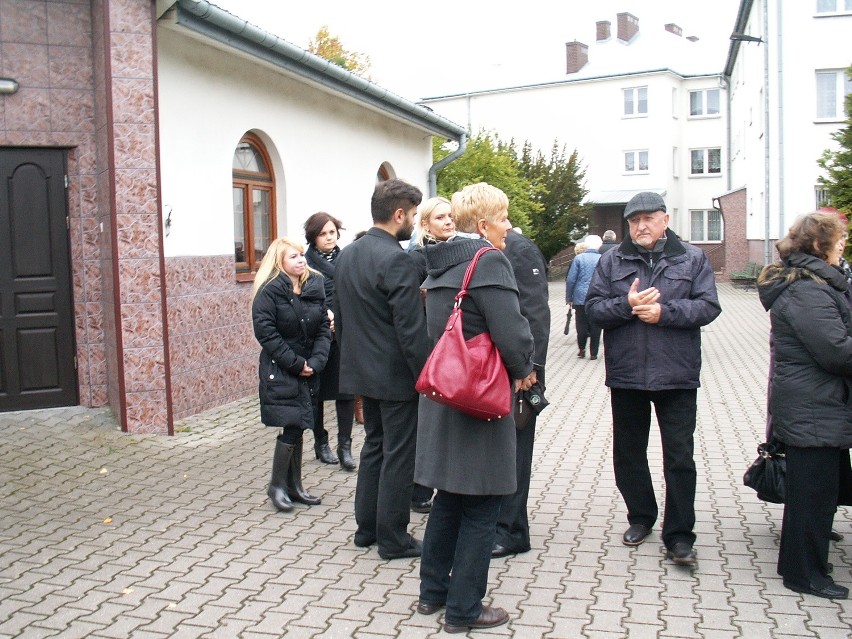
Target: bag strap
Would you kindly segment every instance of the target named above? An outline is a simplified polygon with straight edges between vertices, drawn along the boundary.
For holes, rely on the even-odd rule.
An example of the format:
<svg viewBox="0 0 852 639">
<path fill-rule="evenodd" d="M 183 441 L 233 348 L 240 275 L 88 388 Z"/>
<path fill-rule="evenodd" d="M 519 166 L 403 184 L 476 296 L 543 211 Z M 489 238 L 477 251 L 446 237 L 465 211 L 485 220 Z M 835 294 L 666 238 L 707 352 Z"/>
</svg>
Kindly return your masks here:
<svg viewBox="0 0 852 639">
<path fill-rule="evenodd" d="M 493 247 L 483 247 L 479 249 L 472 259 L 466 270 L 463 280 L 461 289 L 455 297 L 455 301 L 454 308 L 459 308 L 463 298 L 468 295 L 468 287 L 471 280 L 480 257 L 485 253 L 489 251 L 496 251 L 497 249 Z"/>
</svg>

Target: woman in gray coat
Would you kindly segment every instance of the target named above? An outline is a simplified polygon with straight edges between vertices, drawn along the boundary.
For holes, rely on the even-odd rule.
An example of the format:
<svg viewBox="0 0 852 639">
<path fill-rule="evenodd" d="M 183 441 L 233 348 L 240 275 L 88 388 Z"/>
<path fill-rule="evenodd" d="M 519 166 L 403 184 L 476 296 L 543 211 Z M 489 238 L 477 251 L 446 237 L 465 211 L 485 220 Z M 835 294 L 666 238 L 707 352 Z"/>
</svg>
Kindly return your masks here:
<svg viewBox="0 0 852 639">
<path fill-rule="evenodd" d="M 482 421 L 421 396 L 419 406 L 415 482 L 437 489 L 423 541 L 420 598 L 417 609 L 422 614 L 431 614 L 446 606 L 444 630 L 452 633 L 497 626 L 509 621 L 504 609 L 483 605 L 501 496 L 516 492 L 514 421 L 511 414 L 500 420 Z M 434 344 L 442 333 L 468 265 L 478 249 L 492 245 L 501 250 L 505 248 L 505 238 L 511 227 L 508 218 L 508 200 L 501 190 L 481 182 L 467 187 L 452 197 L 453 218 L 462 235 L 424 249 L 430 273 L 422 286 L 426 291 L 427 330 Z M 516 389 L 528 389 L 535 381 L 532 359 L 533 341 L 527 320 L 520 313 L 517 288 L 511 265 L 502 253 L 490 250 L 481 257 L 463 303 L 465 339 L 487 331 L 499 352 Z"/>
</svg>

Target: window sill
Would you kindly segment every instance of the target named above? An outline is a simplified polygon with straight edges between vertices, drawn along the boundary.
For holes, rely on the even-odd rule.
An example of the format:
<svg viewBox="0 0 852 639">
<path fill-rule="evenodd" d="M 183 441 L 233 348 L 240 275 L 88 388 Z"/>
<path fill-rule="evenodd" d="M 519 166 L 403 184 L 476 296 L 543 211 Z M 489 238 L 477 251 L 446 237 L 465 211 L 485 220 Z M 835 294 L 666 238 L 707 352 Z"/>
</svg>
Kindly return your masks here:
<svg viewBox="0 0 852 639">
<path fill-rule="evenodd" d="M 647 118 L 649 114 L 645 113 L 642 113 L 638 114 L 625 114 L 623 115 L 623 119 L 630 119 Z"/>
<path fill-rule="evenodd" d="M 255 273 L 236 273 L 235 276 L 236 282 L 241 283 L 253 283 L 255 278 Z"/>
<path fill-rule="evenodd" d="M 845 122 L 846 118 L 842 116 L 826 118 L 816 118 L 813 120 L 814 124 L 841 124 Z"/>
<path fill-rule="evenodd" d="M 628 176 L 643 175 L 647 175 L 651 172 L 649 170 L 645 170 L 643 171 L 635 171 L 625 172 L 621 175 Z"/>
<path fill-rule="evenodd" d="M 704 114 L 702 115 L 689 115 L 687 120 L 704 120 L 717 119 L 721 118 L 721 114 Z"/>
<path fill-rule="evenodd" d="M 852 11 L 839 10 L 841 11 L 825 12 L 819 12 L 814 14 L 814 18 L 825 18 L 832 17 L 847 16 L 852 15 Z"/>
<path fill-rule="evenodd" d="M 689 178 L 696 178 L 700 179 L 711 178 L 717 178 L 722 176 L 722 172 L 718 173 L 713 173 L 691 174 L 690 173 Z"/>
<path fill-rule="evenodd" d="M 690 240 L 688 241 L 692 244 L 715 244 L 717 245 L 722 244 L 723 240 Z"/>
</svg>

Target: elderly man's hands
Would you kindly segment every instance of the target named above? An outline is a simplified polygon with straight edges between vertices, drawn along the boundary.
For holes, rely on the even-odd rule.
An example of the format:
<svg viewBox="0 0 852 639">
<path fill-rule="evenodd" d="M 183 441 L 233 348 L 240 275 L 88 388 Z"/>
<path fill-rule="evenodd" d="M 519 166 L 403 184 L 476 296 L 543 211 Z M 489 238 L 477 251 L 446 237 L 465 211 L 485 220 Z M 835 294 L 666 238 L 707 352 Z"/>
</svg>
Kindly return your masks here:
<svg viewBox="0 0 852 639">
<path fill-rule="evenodd" d="M 635 278 L 627 295 L 628 301 L 632 308 L 632 313 L 642 321 L 648 323 L 655 324 L 659 322 L 661 314 L 661 307 L 658 301 L 660 297 L 660 293 L 654 286 L 640 291 L 638 290 L 639 282 L 639 278 Z"/>
<path fill-rule="evenodd" d="M 533 370 L 528 376 L 522 379 L 518 379 L 514 380 L 514 388 L 515 392 L 519 391 L 524 391 L 528 390 L 536 383 L 537 379 L 537 375 L 536 370 Z"/>
</svg>

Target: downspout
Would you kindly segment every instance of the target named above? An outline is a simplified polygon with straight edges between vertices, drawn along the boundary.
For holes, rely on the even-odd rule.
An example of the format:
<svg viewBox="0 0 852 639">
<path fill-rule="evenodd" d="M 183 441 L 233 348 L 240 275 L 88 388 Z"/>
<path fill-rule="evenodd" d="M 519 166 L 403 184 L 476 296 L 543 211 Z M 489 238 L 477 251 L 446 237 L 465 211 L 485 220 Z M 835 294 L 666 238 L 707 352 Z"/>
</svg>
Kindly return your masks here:
<svg viewBox="0 0 852 639">
<path fill-rule="evenodd" d="M 764 161 L 765 178 L 764 183 L 764 224 L 765 228 L 764 249 L 764 264 L 768 266 L 771 262 L 770 222 L 770 120 L 769 97 L 769 21 L 768 16 L 769 0 L 763 0 L 763 10 L 764 58 Z"/>
<path fill-rule="evenodd" d="M 785 197 L 784 180 L 785 176 L 784 163 L 784 108 L 783 77 L 782 18 L 781 1 L 777 0 L 777 13 L 776 38 L 774 47 L 777 52 L 777 66 L 778 120 L 778 166 L 779 170 L 778 177 L 779 201 L 779 234 L 786 234 L 785 215 Z"/>
<path fill-rule="evenodd" d="M 467 141 L 467 133 L 462 133 L 458 139 L 458 149 L 432 165 L 429 170 L 428 176 L 429 186 L 429 197 L 434 197 L 437 193 L 437 172 L 444 167 L 465 153 Z"/>
<path fill-rule="evenodd" d="M 727 110 L 726 117 L 726 143 L 727 147 L 726 152 L 726 192 L 730 192 L 732 188 L 732 124 L 731 105 L 732 107 L 731 85 L 730 78 L 722 75 L 722 85 L 726 92 L 726 106 Z"/>
</svg>

